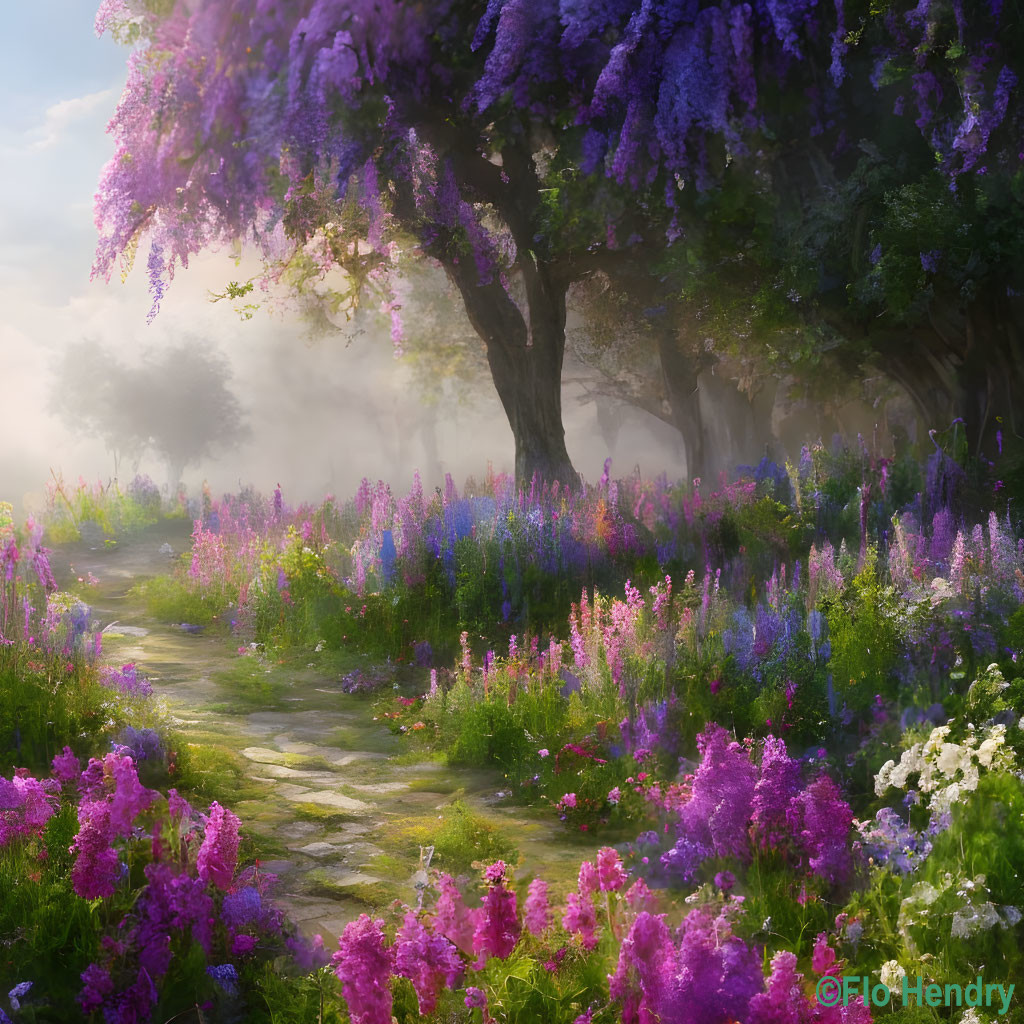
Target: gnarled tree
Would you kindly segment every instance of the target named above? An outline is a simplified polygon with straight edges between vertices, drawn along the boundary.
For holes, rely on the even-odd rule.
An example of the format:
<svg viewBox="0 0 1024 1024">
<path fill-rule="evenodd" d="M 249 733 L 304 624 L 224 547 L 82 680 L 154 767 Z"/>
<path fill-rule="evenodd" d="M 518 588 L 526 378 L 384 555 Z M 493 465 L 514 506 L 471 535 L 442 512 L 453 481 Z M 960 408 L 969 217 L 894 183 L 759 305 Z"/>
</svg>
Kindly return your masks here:
<svg viewBox="0 0 1024 1024">
<path fill-rule="evenodd" d="M 560 381 L 565 340 L 566 292 L 572 282 L 597 269 L 646 273 L 669 289 L 661 263 L 666 249 L 709 213 L 702 196 L 730 195 L 730 178 L 751 181 L 754 195 L 770 192 L 769 169 L 811 134 L 832 134 L 846 110 L 879 102 L 869 70 L 879 61 L 920 96 L 960 80 L 969 85 L 963 109 L 937 109 L 920 130 L 948 138 L 953 173 L 969 173 L 968 154 L 985 149 L 1003 120 L 1017 79 L 1001 70 L 998 2 L 973 13 L 960 45 L 918 72 L 921 38 L 928 42 L 932 3 L 786 0 L 487 0 L 108 0 L 104 0 L 97 24 L 135 42 L 126 90 L 112 124 L 118 147 L 100 185 L 97 217 L 102 233 L 95 270 L 104 274 L 148 236 L 148 267 L 157 303 L 172 269 L 206 246 L 243 237 L 256 242 L 277 273 L 301 288 L 339 268 L 346 274 L 334 301 L 354 303 L 367 287 L 379 290 L 402 334 L 392 279 L 403 255 L 421 254 L 442 264 L 486 349 L 491 375 L 515 436 L 517 477 L 574 480 L 562 430 Z M 968 22 L 961 2 L 952 0 L 957 24 Z M 728 224 L 729 204 L 711 204 Z"/>
</svg>

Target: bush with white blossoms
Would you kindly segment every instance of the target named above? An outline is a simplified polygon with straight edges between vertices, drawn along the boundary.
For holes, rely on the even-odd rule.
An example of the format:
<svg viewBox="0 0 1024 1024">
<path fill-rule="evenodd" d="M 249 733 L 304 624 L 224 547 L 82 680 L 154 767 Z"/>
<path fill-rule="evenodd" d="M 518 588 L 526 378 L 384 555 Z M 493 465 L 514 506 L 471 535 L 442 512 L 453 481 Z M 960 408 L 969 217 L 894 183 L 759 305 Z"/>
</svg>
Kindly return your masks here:
<svg viewBox="0 0 1024 1024">
<path fill-rule="evenodd" d="M 875 777 L 875 794 L 882 798 L 891 787 L 907 791 L 910 776 L 918 774 L 917 791 L 929 795 L 928 806 L 933 815 L 947 813 L 963 794 L 977 789 L 980 771 L 1006 770 L 1013 766 L 1012 752 L 1006 749 L 1006 725 L 1000 723 L 992 726 L 979 737 L 979 732 L 969 725 L 966 737 L 959 743 L 947 740 L 952 730 L 948 724 L 934 728 L 926 741 L 917 743 L 904 752 L 899 762 L 892 760 L 886 762 Z"/>
<path fill-rule="evenodd" d="M 978 875 L 973 878 L 955 876 L 947 871 L 935 884 L 927 881 L 918 881 L 901 904 L 898 919 L 898 929 L 909 952 L 918 956 L 918 948 L 911 931 L 915 926 L 924 926 L 933 934 L 945 931 L 944 921 L 948 919 L 949 935 L 953 938 L 968 938 L 997 926 L 1012 928 L 1020 922 L 1022 916 L 1018 907 L 993 904 L 988 898 L 990 894 L 985 884 L 986 875 Z"/>
</svg>

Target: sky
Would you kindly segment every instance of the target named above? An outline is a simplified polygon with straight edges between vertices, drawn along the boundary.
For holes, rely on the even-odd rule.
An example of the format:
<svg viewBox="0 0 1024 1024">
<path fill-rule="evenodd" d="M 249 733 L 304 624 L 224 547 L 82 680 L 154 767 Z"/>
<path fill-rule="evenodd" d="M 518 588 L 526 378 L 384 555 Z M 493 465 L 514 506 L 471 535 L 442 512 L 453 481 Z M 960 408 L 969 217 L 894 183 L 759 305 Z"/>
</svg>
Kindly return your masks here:
<svg viewBox="0 0 1024 1024">
<path fill-rule="evenodd" d="M 38 0 L 8 6 L 0 49 L 0 451 L 0 499 L 37 507 L 50 476 L 107 482 L 114 473 L 113 453 L 80 422 L 67 422 L 53 411 L 61 400 L 58 370 L 69 347 L 94 341 L 122 365 L 144 366 L 162 349 L 189 337 L 228 364 L 231 386 L 250 428 L 243 444 L 186 470 L 185 482 L 195 489 L 207 480 L 216 491 L 250 484 L 267 493 L 279 483 L 293 500 L 317 500 L 326 493 L 348 496 L 364 475 L 404 488 L 418 468 L 429 486 L 446 470 L 461 484 L 467 475 L 512 467 L 514 449 L 508 425 L 491 386 L 484 381 L 471 408 L 441 408 L 438 435 L 442 464 L 431 466 L 418 434 L 422 411 L 407 368 L 394 359 L 387 338 L 331 336 L 311 342 L 297 316 L 261 312 L 245 323 L 228 304 L 210 302 L 210 293 L 245 275 L 225 253 L 205 254 L 177 273 L 155 322 L 145 322 L 150 303 L 142 267 L 122 281 L 89 280 L 96 235 L 92 214 L 95 186 L 113 148 L 105 129 L 124 85 L 127 50 L 93 32 L 94 6 L 87 0 Z M 612 453 L 595 440 L 595 411 L 564 394 L 567 444 L 575 465 L 590 480 L 599 476 L 605 455 L 612 454 L 623 474 L 639 463 L 645 472 L 680 469 L 678 444 L 669 428 L 630 408 Z M 166 482 L 161 460 L 145 456 L 138 467 L 159 483 Z"/>
</svg>

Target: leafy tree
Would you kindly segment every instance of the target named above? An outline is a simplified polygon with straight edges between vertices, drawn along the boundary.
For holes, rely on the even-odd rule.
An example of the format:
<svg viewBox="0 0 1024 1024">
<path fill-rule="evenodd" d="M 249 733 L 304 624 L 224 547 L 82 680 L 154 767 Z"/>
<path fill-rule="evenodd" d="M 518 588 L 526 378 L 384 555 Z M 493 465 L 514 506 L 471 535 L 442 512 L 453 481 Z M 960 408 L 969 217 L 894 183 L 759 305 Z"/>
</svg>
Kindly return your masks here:
<svg viewBox="0 0 1024 1024">
<path fill-rule="evenodd" d="M 485 347 L 489 368 L 515 437 L 517 477 L 573 478 L 561 424 L 560 391 L 568 288 L 597 269 L 623 276 L 637 292 L 681 296 L 737 262 L 736 240 L 748 232 L 765 310 L 778 300 L 780 268 L 795 274 L 794 246 L 808 201 L 799 189 L 780 193 L 779 180 L 818 165 L 818 146 L 840 138 L 844 119 L 856 115 L 870 138 L 884 78 L 918 102 L 917 136 L 936 152 L 946 180 L 963 181 L 1012 153 L 1020 126 L 1006 114 L 1016 90 L 1011 44 L 1021 27 L 1018 6 L 991 0 L 966 12 L 961 0 L 836 0 L 832 5 L 808 0 L 642 0 L 332 0 L 105 0 L 97 24 L 135 42 L 126 90 L 111 126 L 118 147 L 100 185 L 97 213 L 102 232 L 95 270 L 104 275 L 149 232 L 148 268 L 156 304 L 174 267 L 209 245 L 245 237 L 259 244 L 278 277 L 344 310 L 375 289 L 390 311 L 400 343 L 401 309 L 392 289 L 403 255 L 425 255 L 443 265 Z M 837 162 L 839 182 L 849 181 L 856 145 L 848 138 Z M 788 329 L 804 350 L 821 348 Z"/>
<path fill-rule="evenodd" d="M 197 341 L 186 342 L 153 354 L 137 367 L 123 364 L 113 352 L 93 341 L 83 341 L 68 347 L 55 375 L 51 406 L 74 431 L 101 438 L 115 457 L 115 473 L 122 458 L 128 458 L 137 470 L 139 460 L 149 451 L 161 459 L 167 467 L 169 487 L 176 488 L 185 469 L 220 448 L 231 448 L 247 434 L 240 405 L 228 386 L 230 373 L 226 364 Z"/>
</svg>

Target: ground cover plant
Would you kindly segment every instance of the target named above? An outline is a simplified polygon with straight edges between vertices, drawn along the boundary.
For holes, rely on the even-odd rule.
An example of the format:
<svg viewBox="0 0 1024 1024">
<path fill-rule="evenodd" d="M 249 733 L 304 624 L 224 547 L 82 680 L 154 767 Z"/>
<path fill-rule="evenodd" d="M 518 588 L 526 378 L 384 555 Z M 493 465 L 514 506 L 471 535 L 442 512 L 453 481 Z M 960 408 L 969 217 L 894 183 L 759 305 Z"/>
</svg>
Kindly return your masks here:
<svg viewBox="0 0 1024 1024">
<path fill-rule="evenodd" d="M 105 1019 L 165 1019 L 192 1006 L 216 1020 L 278 1012 L 285 1003 L 359 1020 L 714 1021 L 944 1019 L 948 1012 L 902 1006 L 900 982 L 1010 984 L 1020 972 L 1024 678 L 1024 540 L 1011 508 L 980 515 L 960 466 L 941 449 L 898 489 L 892 464 L 862 448 L 808 449 L 797 466 L 760 465 L 715 489 L 606 477 L 576 493 L 541 487 L 522 493 L 508 479 L 395 499 L 385 485 L 366 485 L 351 501 L 290 509 L 282 495 L 204 498 L 189 551 L 166 587 L 208 603 L 244 659 L 337 649 L 374 654 L 341 676 L 342 700 L 361 702 L 412 751 L 500 772 L 507 801 L 539 804 L 591 847 L 571 888 L 515 871 L 516 847 L 454 803 L 414 900 L 383 905 L 349 924 L 335 953 L 302 948 L 272 905 L 271 880 L 234 862 L 238 821 L 218 800 L 201 816 L 170 788 L 168 741 L 145 727 L 146 686 L 132 666 L 90 669 L 96 651 L 51 611 L 47 633 L 25 624 L 25 600 L 55 604 L 36 527 L 17 534 L 8 521 L 8 574 L 5 661 L 26 679 L 30 654 L 48 650 L 122 709 L 116 737 L 109 721 L 62 751 L 55 726 L 6 763 L 4 867 L 12 929 L 35 936 L 28 919 L 55 920 L 79 936 L 75 964 L 53 979 L 28 977 L 40 941 L 7 963 L 12 983 L 34 981 L 18 1012 L 46 1020 L 64 998 Z M 814 995 L 821 978 L 843 974 L 887 984 L 898 996 L 885 1004 L 826 1007 Z M 966 1020 L 992 1019 L 1001 1008 L 982 1005 Z M 107 932 L 115 918 L 132 923 L 127 935 Z"/>
</svg>

